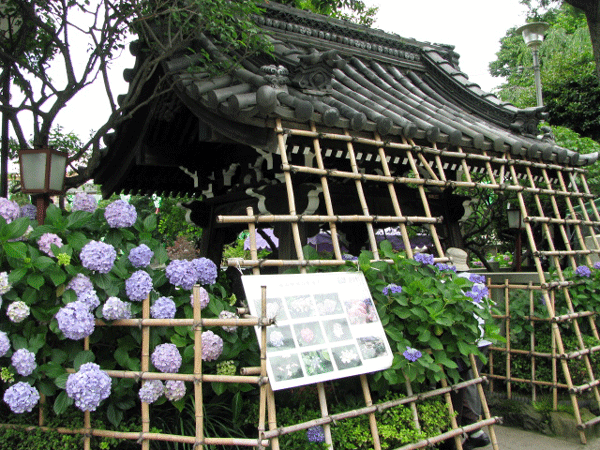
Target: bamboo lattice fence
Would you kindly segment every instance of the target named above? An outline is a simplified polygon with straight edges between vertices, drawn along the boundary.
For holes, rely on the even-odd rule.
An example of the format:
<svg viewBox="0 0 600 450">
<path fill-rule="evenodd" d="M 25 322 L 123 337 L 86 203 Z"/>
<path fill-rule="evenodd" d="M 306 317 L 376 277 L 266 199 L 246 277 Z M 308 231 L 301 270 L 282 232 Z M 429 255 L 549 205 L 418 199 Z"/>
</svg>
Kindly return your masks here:
<svg viewBox="0 0 600 450">
<path fill-rule="evenodd" d="M 379 259 L 376 229 L 390 226 L 399 227 L 404 249 L 409 258 L 414 257 L 409 236 L 424 229 L 431 238 L 430 252 L 436 254 L 436 262 L 449 262 L 439 231 L 443 218 L 432 213 L 430 198 L 447 189 L 460 189 L 468 194 L 476 189 L 515 196 L 524 219 L 526 239 L 539 279 L 538 285 L 488 285 L 491 290 L 501 290 L 505 300 L 505 313 L 497 318 L 504 321 L 508 339 L 505 347 L 493 347 L 488 377 L 494 381 L 493 390 L 503 381 L 510 396 L 513 383 L 524 382 L 532 386 L 534 400 L 538 387 L 549 387 L 554 392 L 564 388 L 570 397 L 580 428 L 581 441 L 585 442 L 585 429 L 600 420 L 596 418 L 586 423 L 581 422 L 578 400 L 583 393 L 592 392 L 595 402 L 600 403 L 595 372 L 590 357 L 600 346 L 588 348 L 579 328 L 578 322 L 586 319 L 598 340 L 594 313 L 575 310 L 569 296 L 570 281 L 564 278 L 561 264 L 576 267 L 580 260 L 591 266 L 590 254 L 600 252 L 597 240 L 593 237 L 594 248 L 588 248 L 583 240 L 586 233 L 595 236 L 594 227 L 600 225 L 600 219 L 581 168 L 544 163 L 533 155 L 516 157 L 509 152 L 502 153 L 456 147 L 420 146 L 403 138 L 399 141 L 384 141 L 376 132 L 338 133 L 334 130 L 318 129 L 312 122 L 302 129 L 287 127 L 279 121 L 273 126 L 277 137 L 276 151 L 269 157 L 282 168 L 278 181 L 285 186 L 289 213 L 278 215 L 256 213 L 250 208 L 245 215 L 221 215 L 216 220 L 222 224 L 245 224 L 250 232 L 251 258 L 228 261 L 232 267 L 251 268 L 254 275 L 269 270 L 296 267 L 303 273 L 311 266 L 345 266 L 340 228 L 348 229 L 348 225 L 362 230 L 375 259 Z M 91 428 L 90 412 L 85 413 L 84 427 L 80 429 L 56 429 L 61 432 L 81 434 L 87 450 L 92 436 L 105 436 L 138 441 L 146 450 L 154 440 L 187 443 L 195 446 L 212 445 L 279 449 L 279 436 L 322 424 L 329 443 L 337 421 L 360 415 L 368 416 L 374 449 L 381 449 L 376 416 L 384 410 L 403 404 L 411 406 L 415 425 L 420 426 L 416 403 L 432 397 L 442 397 L 452 417 L 452 429 L 435 437 L 400 447 L 404 450 L 423 448 L 451 438 L 460 450 L 462 433 L 487 427 L 494 449 L 499 449 L 493 426 L 499 419 L 490 415 L 482 385 L 488 379 L 478 374 L 471 356 L 476 378 L 450 386 L 446 383 L 425 393 L 412 394 L 412 385 L 407 382 L 408 397 L 396 401 L 374 404 L 366 376 L 360 377 L 365 407 L 337 414 L 330 414 L 323 384 L 317 385 L 321 418 L 285 427 L 278 426 L 275 401 L 266 373 L 266 328 L 271 324 L 264 315 L 266 294 L 263 289 L 262 316 L 237 319 L 202 319 L 198 290 L 194 287 L 194 318 L 163 320 L 150 318 L 148 298 L 144 303 L 142 319 L 116 321 L 109 326 L 133 326 L 142 328 L 141 371 L 106 371 L 112 377 L 134 378 L 142 382 L 151 379 L 176 379 L 190 383 L 194 386 L 196 431 L 194 436 L 171 435 L 151 432 L 152 417 L 151 406 L 142 402 L 140 430 L 133 432 L 118 432 Z M 256 437 L 234 439 L 205 436 L 203 431 L 202 388 L 204 382 L 249 383 L 260 389 L 259 420 Z M 245 368 L 239 376 L 208 375 L 202 372 L 201 333 L 204 326 L 261 326 L 261 367 Z M 194 371 L 190 374 L 170 374 L 149 372 L 149 346 L 152 328 L 165 326 L 193 327 L 195 343 Z M 549 329 L 552 336 L 552 351 L 538 352 L 532 337 L 530 349 L 512 348 L 510 332 L 514 319 L 510 314 L 511 295 L 519 289 L 530 296 L 531 311 L 527 319 L 533 329 Z M 483 417 L 476 423 L 461 429 L 454 418 L 450 392 L 476 383 L 483 405 Z M 333 248 L 333 259 L 307 260 L 303 253 L 306 226 L 316 224 L 330 232 Z M 281 230 L 279 259 L 259 260 L 256 245 L 256 227 L 279 226 Z M 307 182 L 317 186 L 325 211 L 298 211 L 296 187 Z M 511 358 L 519 353 L 531 358 L 531 378 L 518 380 L 511 373 Z M 359 211 L 343 214 L 332 193 L 332 185 L 352 194 Z M 574 360 L 584 361 L 587 383 L 574 386 L 569 369 Z M 559 324 L 573 326 L 577 349 L 565 349 Z M 405 199 L 399 196 L 398 186 L 411 188 L 419 208 L 404 212 Z M 551 361 L 552 380 L 540 380 L 536 375 L 536 363 L 545 358 Z M 370 194 L 374 189 L 387 195 L 387 214 L 372 213 L 377 209 Z M 542 266 L 542 258 L 549 258 L 557 270 L 558 282 L 548 282 Z M 559 291 L 570 312 L 565 316 L 556 316 L 555 300 Z M 498 352 L 503 352 L 506 361 L 504 374 L 494 369 Z M 533 224 L 541 224 L 543 248 L 534 232 Z M 544 297 L 543 310 L 535 304 L 534 293 Z M 558 250 L 554 242 L 555 231 L 566 248 Z M 582 218 L 576 214 L 574 204 L 581 207 Z M 586 204 L 592 205 L 592 219 L 586 211 Z M 40 428 L 45 425 L 40 415 Z M 575 239 L 568 237 L 572 229 Z"/>
</svg>

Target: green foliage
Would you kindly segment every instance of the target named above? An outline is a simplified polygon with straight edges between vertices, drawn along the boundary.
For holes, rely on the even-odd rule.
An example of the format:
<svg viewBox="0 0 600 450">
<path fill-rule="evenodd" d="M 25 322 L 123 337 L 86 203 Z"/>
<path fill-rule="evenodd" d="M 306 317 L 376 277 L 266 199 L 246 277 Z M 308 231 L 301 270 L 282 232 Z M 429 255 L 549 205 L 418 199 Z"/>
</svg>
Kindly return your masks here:
<svg viewBox="0 0 600 450">
<path fill-rule="evenodd" d="M 301 9 L 309 10 L 316 13 L 330 16 L 368 26 L 372 25 L 374 21 L 374 17 L 377 13 L 379 7 L 373 6 L 367 6 L 364 1 L 360 0 L 284 0 L 279 2 Z"/>
<path fill-rule="evenodd" d="M 473 283 L 450 270 L 440 270 L 435 266 L 423 264 L 393 251 L 389 242 L 384 241 L 381 245 L 382 256 L 393 260 L 393 265 L 383 261 L 371 262 L 373 255 L 369 252 L 363 252 L 359 257 L 359 265 L 364 274 L 394 354 L 393 366 L 389 369 L 373 375 L 380 388 L 401 383 L 404 375 L 411 380 L 427 386 L 439 382 L 444 376 L 441 365 L 449 378 L 459 380 L 458 363 L 468 361 L 467 356 L 472 353 L 482 356 L 477 347 L 477 341 L 483 337 L 478 321 L 480 317 L 485 324 L 485 336 L 494 339 L 498 337 L 491 320 L 491 306 L 487 297 L 478 304 L 465 294 L 472 288 Z M 423 356 L 412 363 L 402 355 L 409 347 L 419 349 Z M 385 295 L 383 291 L 390 283 L 402 287 L 402 292 Z"/>
</svg>

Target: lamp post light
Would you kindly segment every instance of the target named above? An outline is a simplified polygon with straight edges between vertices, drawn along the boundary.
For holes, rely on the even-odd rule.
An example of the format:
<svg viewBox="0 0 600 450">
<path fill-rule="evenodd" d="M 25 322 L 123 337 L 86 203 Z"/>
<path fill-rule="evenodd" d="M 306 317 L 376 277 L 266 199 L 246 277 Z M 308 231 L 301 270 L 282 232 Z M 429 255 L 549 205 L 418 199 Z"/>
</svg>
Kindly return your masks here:
<svg viewBox="0 0 600 450">
<path fill-rule="evenodd" d="M 533 22 L 522 26 L 516 30 L 518 33 L 522 33 L 523 38 L 527 46 L 531 49 L 533 58 L 533 65 L 535 81 L 537 106 L 543 106 L 542 91 L 539 60 L 539 48 L 543 41 L 545 32 L 548 28 L 550 24 L 543 22 Z"/>
<path fill-rule="evenodd" d="M 514 271 L 519 272 L 521 271 L 522 259 L 522 230 L 524 227 L 523 217 L 522 217 L 520 208 L 511 207 L 510 202 L 507 206 L 507 211 L 508 225 L 511 230 L 517 230 L 516 232 L 517 240 L 516 238 L 515 259 L 515 266 Z"/>
<path fill-rule="evenodd" d="M 66 171 L 67 153 L 58 151 L 51 148 L 39 148 L 35 149 L 23 149 L 19 151 L 20 173 L 21 179 L 22 193 L 31 194 L 35 196 L 37 211 L 36 217 L 39 225 L 43 225 L 48 205 L 49 205 L 50 195 L 59 195 L 64 193 L 64 187 Z"/>
</svg>

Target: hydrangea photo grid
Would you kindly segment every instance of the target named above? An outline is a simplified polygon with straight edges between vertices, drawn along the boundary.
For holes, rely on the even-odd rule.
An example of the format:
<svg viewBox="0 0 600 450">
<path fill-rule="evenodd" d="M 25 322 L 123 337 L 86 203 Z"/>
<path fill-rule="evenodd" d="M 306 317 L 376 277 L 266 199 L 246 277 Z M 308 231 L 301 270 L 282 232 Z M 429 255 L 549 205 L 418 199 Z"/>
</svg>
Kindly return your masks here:
<svg viewBox="0 0 600 450">
<path fill-rule="evenodd" d="M 362 273 L 322 273 L 295 275 L 251 275 L 242 278 L 251 314 L 261 316 L 261 286 L 266 286 L 266 316 L 275 320 L 274 324 L 267 327 L 267 369 L 273 390 L 283 389 L 382 370 L 391 366 L 393 356 Z M 257 336 L 260 344 L 260 328 L 256 327 Z"/>
</svg>

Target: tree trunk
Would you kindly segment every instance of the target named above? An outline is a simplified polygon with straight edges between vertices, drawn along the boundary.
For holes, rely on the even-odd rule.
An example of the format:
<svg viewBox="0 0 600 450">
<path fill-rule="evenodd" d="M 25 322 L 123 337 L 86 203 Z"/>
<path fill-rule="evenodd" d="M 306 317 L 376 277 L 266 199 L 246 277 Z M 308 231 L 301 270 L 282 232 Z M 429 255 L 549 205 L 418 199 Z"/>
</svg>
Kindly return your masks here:
<svg viewBox="0 0 600 450">
<path fill-rule="evenodd" d="M 597 77 L 600 83 L 600 0 L 566 0 L 564 1 L 570 5 L 583 11 L 586 17 L 590 34 L 596 68 Z"/>
</svg>

